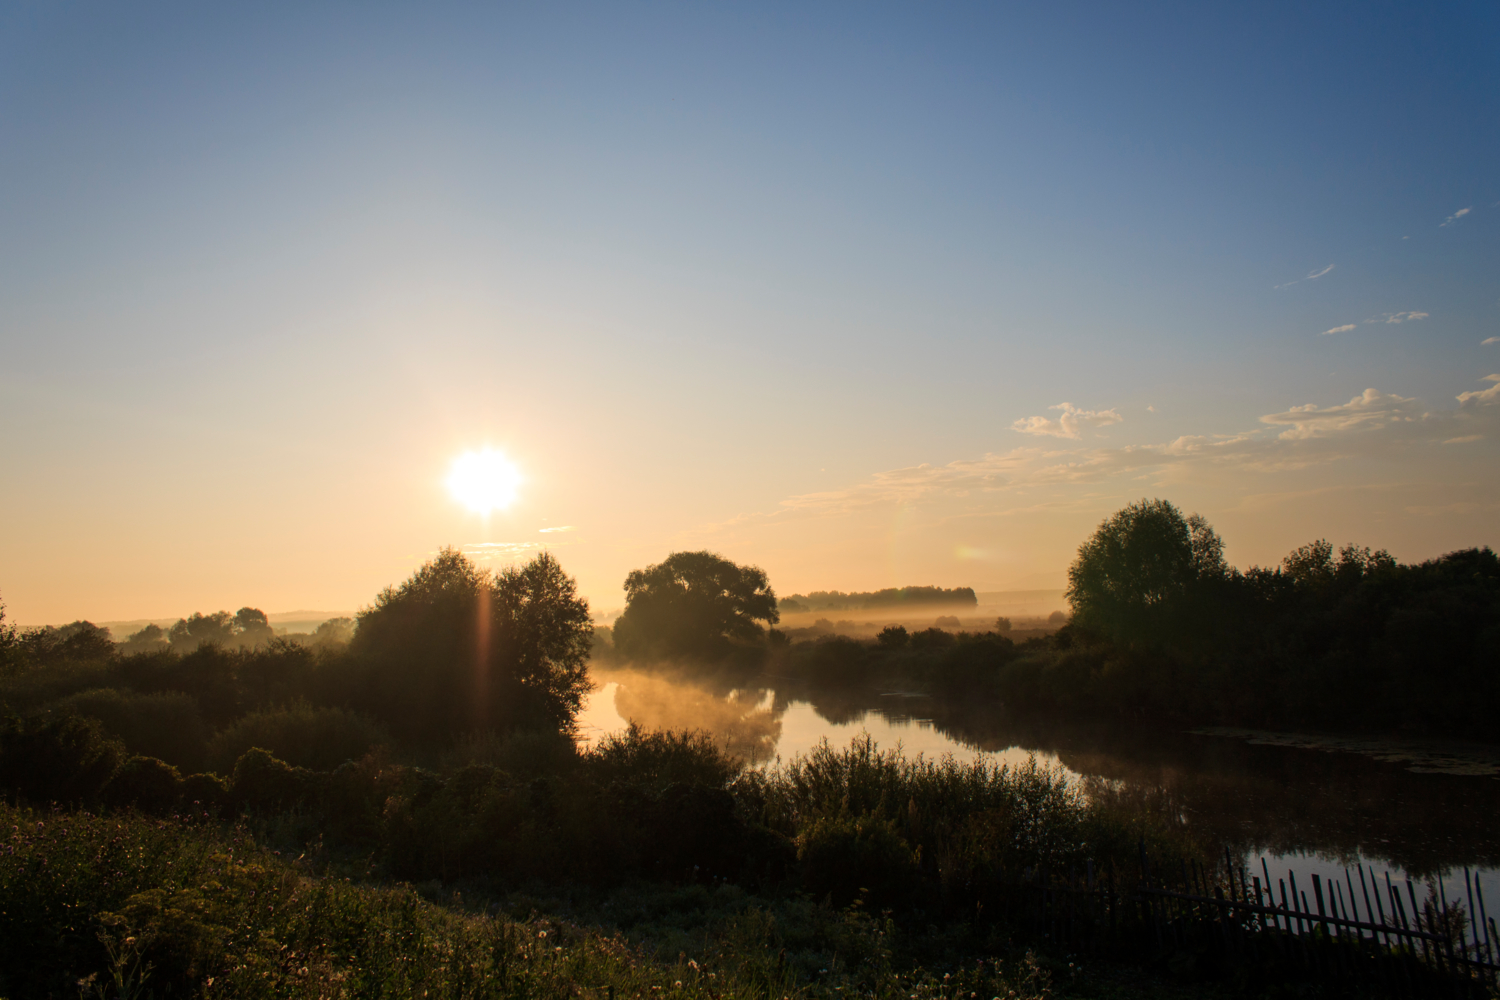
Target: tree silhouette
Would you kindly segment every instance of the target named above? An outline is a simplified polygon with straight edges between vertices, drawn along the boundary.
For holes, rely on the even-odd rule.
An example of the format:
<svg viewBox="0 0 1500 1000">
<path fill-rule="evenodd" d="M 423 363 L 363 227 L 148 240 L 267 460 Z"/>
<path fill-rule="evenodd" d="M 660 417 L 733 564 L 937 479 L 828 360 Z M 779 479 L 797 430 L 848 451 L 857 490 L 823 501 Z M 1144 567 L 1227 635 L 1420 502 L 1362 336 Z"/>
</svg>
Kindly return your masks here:
<svg viewBox="0 0 1500 1000">
<path fill-rule="evenodd" d="M 1185 517 L 1168 500 L 1142 500 L 1115 512 L 1081 547 L 1069 573 L 1068 597 L 1076 625 L 1128 644 L 1138 644 L 1170 634 L 1173 618 L 1185 608 L 1185 599 L 1198 582 L 1225 574 L 1221 542 L 1202 516 Z"/>
<path fill-rule="evenodd" d="M 173 649 L 179 652 L 189 652 L 204 644 L 231 645 L 235 635 L 235 619 L 225 610 L 208 615 L 196 612 L 187 618 L 181 619 L 171 627 L 168 635 Z"/>
<path fill-rule="evenodd" d="M 735 643 L 760 643 L 765 632 L 759 621 L 774 625 L 780 618 L 775 595 L 763 570 L 756 567 L 742 567 L 712 552 L 674 552 L 661 563 L 630 572 L 625 582 L 628 606 L 613 628 L 616 648 L 625 656 L 636 658 L 713 658 L 725 655 Z"/>
<path fill-rule="evenodd" d="M 586 664 L 592 633 L 586 600 L 576 595 L 576 585 L 550 554 L 541 553 L 522 568 L 509 568 L 497 574 L 478 568 L 460 552 L 447 547 L 399 587 L 383 590 L 371 607 L 360 612 L 349 650 L 358 664 L 359 682 L 354 700 L 388 723 L 395 732 L 417 742 L 442 743 L 465 729 L 569 728 L 588 687 Z"/>
<path fill-rule="evenodd" d="M 275 637 L 274 632 L 265 613 L 258 609 L 243 606 L 236 614 L 234 620 L 234 630 L 238 643 L 246 647 L 252 647 L 269 642 Z"/>
</svg>

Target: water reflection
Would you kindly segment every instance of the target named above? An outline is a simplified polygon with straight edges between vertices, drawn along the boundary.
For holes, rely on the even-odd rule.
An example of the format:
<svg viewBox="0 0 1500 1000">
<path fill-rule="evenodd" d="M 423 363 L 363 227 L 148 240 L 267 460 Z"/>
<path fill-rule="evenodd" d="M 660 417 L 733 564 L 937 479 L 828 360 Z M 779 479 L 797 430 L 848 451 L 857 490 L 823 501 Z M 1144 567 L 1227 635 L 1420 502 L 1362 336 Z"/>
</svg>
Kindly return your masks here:
<svg viewBox="0 0 1500 1000">
<path fill-rule="evenodd" d="M 760 686 L 736 678 L 708 679 L 606 671 L 594 675 L 605 686 L 591 697 L 581 719 L 585 734 L 594 738 L 634 721 L 649 728 L 699 728 L 709 730 L 749 762 L 762 763 L 808 751 L 825 737 L 838 746 L 867 731 L 884 747 L 900 743 L 907 753 L 1021 761 L 1031 752 L 1072 772 L 1092 797 L 1109 797 L 1133 809 L 1147 809 L 1193 830 L 1203 843 L 1221 844 L 1255 864 L 1265 856 L 1273 867 L 1336 871 L 1361 862 L 1422 876 L 1469 867 L 1483 870 L 1487 896 L 1500 901 L 1500 780 L 1479 767 L 1466 773 L 1436 773 L 1363 753 L 1315 749 L 1303 742 L 1250 741 L 1240 737 L 1173 731 L 1162 727 L 1015 716 L 996 703 L 847 688 L 807 690 L 758 678 Z"/>
</svg>

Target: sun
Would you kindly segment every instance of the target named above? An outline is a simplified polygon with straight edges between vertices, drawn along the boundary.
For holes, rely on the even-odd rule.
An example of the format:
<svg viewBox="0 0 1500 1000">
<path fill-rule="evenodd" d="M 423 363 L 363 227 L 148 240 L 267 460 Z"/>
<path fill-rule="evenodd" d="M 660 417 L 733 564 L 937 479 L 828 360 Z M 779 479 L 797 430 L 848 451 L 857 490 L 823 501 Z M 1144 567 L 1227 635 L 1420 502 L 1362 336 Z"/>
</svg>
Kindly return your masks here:
<svg viewBox="0 0 1500 1000">
<path fill-rule="evenodd" d="M 515 500 L 522 477 L 517 467 L 501 452 L 488 448 L 463 454 L 454 460 L 446 484 L 453 498 L 476 513 L 487 515 L 493 510 L 506 508 Z"/>
</svg>

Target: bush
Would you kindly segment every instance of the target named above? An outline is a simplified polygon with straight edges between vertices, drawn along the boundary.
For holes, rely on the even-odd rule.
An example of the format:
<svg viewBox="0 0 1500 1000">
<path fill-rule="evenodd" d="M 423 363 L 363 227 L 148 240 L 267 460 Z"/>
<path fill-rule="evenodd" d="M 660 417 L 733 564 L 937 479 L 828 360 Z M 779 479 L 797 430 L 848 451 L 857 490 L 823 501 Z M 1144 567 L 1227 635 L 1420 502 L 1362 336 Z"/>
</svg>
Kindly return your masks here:
<svg viewBox="0 0 1500 1000">
<path fill-rule="evenodd" d="M 196 770 L 202 767 L 208 734 L 196 701 L 189 695 L 179 692 L 144 694 L 102 687 L 71 695 L 56 703 L 57 709 L 97 720 L 108 734 L 118 739 L 133 753 L 156 758 L 185 769 Z"/>
<path fill-rule="evenodd" d="M 331 770 L 346 761 L 360 758 L 377 746 L 389 743 L 389 736 L 380 724 L 360 713 L 336 708 L 315 708 L 304 701 L 284 707 L 251 713 L 215 736 L 208 745 L 208 761 L 212 770 L 226 774 L 248 750 L 258 747 L 293 765 L 319 770 Z"/>
<path fill-rule="evenodd" d="M 588 773 L 599 783 L 625 782 L 659 790 L 673 784 L 703 785 L 722 789 L 739 773 L 743 765 L 729 755 L 706 733 L 699 731 L 660 731 L 644 732 L 633 722 L 624 733 L 610 735 L 583 757 Z"/>
<path fill-rule="evenodd" d="M 910 642 L 912 649 L 936 649 L 945 648 L 954 644 L 958 639 L 953 633 L 937 627 L 932 627 L 911 634 Z"/>
<path fill-rule="evenodd" d="M 471 765 L 483 765 L 499 769 L 524 780 L 529 780 L 547 774 L 567 774 L 579 761 L 576 743 L 566 734 L 550 730 L 530 730 L 506 734 L 486 730 L 464 735 L 444 758 L 447 770 L 456 770 Z"/>
<path fill-rule="evenodd" d="M 33 717 L 25 720 L 12 717 L 0 724 L 0 789 L 40 802 L 76 803 L 93 801 L 119 768 L 125 757 L 124 747 L 108 736 L 97 721 L 68 714 Z"/>
<path fill-rule="evenodd" d="M 858 816 L 819 817 L 797 838 L 797 857 L 801 867 L 804 886 L 817 895 L 830 895 L 835 905 L 843 905 L 863 897 L 876 906 L 893 906 L 907 903 L 919 883 L 919 855 L 896 830 L 893 822 L 865 814 Z"/>
<path fill-rule="evenodd" d="M 104 801 L 114 806 L 135 807 L 147 812 L 164 812 L 182 797 L 184 783 L 176 768 L 153 757 L 135 756 L 126 760 L 100 794 Z"/>
<path fill-rule="evenodd" d="M 260 748 L 253 748 L 245 753 L 234 765 L 232 780 L 227 793 L 230 801 L 237 809 L 263 812 L 288 809 L 308 801 L 317 789 L 317 776 L 307 769 L 290 765 Z"/>
</svg>

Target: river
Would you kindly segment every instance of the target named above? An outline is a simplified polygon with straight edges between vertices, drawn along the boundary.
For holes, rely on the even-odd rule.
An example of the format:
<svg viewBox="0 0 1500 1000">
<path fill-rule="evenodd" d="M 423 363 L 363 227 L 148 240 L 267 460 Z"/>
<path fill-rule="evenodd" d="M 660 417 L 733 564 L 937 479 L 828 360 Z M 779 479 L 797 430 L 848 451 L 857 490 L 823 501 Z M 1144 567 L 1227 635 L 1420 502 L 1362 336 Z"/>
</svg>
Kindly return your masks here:
<svg viewBox="0 0 1500 1000">
<path fill-rule="evenodd" d="M 905 753 L 1018 763 L 1030 756 L 1067 772 L 1089 794 L 1110 794 L 1141 802 L 1200 832 L 1200 841 L 1221 844 L 1258 874 L 1265 868 L 1274 880 L 1293 870 L 1301 883 L 1311 872 L 1343 882 L 1345 870 L 1362 863 L 1376 874 L 1432 886 L 1439 877 L 1449 900 L 1468 899 L 1464 868 L 1476 874 L 1489 914 L 1500 914 L 1500 747 L 1422 739 L 1361 739 L 1314 734 L 1212 728 L 1191 731 L 1164 726 L 1011 716 L 995 703 L 931 698 L 914 692 L 837 690 L 788 694 L 770 686 L 737 688 L 721 683 L 676 680 L 633 671 L 594 671 L 597 686 L 580 715 L 580 736 L 594 741 L 635 721 L 646 728 L 702 728 L 756 766 L 771 766 L 814 748 L 824 738 L 837 747 L 866 732 L 882 747 L 901 746 Z"/>
</svg>

